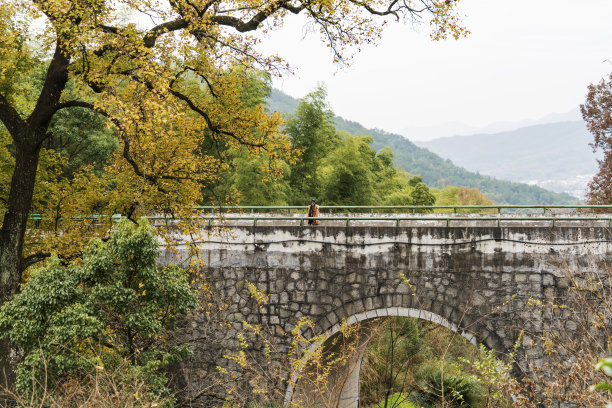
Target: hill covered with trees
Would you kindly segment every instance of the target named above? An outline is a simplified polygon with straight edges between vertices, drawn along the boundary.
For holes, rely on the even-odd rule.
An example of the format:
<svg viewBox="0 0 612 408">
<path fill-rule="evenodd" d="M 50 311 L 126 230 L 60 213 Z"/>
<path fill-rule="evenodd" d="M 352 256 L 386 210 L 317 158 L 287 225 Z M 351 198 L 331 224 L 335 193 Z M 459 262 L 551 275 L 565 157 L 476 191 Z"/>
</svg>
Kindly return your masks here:
<svg viewBox="0 0 612 408">
<path fill-rule="evenodd" d="M 486 196 L 497 203 L 502 204 L 569 204 L 577 203 L 578 199 L 567 194 L 556 193 L 536 186 L 496 179 L 492 177 L 469 171 L 438 155 L 424 148 L 418 146 L 402 136 L 377 129 L 367 129 L 359 123 L 335 116 L 334 122 L 337 129 L 346 131 L 352 134 L 370 136 L 372 140 L 371 147 L 377 150 L 390 147 L 393 152 L 394 163 L 412 174 L 418 174 L 422 176 L 424 182 L 431 187 L 443 187 L 449 185 L 477 188 Z M 268 99 L 269 110 L 288 114 L 294 112 L 298 105 L 299 101 L 279 91 L 274 89 Z"/>
</svg>

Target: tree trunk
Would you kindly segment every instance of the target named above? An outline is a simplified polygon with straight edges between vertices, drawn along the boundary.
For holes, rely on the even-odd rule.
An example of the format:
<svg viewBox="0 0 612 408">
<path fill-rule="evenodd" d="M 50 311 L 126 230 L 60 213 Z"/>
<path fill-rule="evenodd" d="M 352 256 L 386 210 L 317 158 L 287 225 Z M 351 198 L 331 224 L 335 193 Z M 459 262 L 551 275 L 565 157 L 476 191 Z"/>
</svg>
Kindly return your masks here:
<svg viewBox="0 0 612 408">
<path fill-rule="evenodd" d="M 25 232 L 31 206 L 40 150 L 40 146 L 30 146 L 16 145 L 15 167 L 12 177 L 8 206 L 8 211 L 5 216 L 0 233 L 0 306 L 12 299 L 19 289 L 23 267 L 22 254 Z M 0 343 L 0 389 L 6 386 L 11 387 L 14 383 L 14 372 L 16 355 L 8 340 L 2 339 Z"/>
</svg>

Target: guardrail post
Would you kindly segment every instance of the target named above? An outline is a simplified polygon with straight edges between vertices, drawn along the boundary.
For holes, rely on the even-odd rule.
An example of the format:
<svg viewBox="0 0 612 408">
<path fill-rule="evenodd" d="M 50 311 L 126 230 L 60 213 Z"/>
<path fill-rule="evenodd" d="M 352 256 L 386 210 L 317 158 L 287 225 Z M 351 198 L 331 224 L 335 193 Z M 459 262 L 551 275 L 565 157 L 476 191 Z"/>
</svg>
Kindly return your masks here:
<svg viewBox="0 0 612 408">
<path fill-rule="evenodd" d="M 350 218 L 347 218 L 346 221 L 346 227 L 350 227 Z"/>
<path fill-rule="evenodd" d="M 396 219 L 396 227 L 400 227 L 400 219 L 398 219 L 400 218 Z"/>
<path fill-rule="evenodd" d="M 501 228 L 501 220 L 499 217 L 497 220 L 497 227 L 500 228 Z"/>
<path fill-rule="evenodd" d="M 300 226 L 303 227 L 304 225 L 304 218 L 302 218 L 304 217 L 300 218 Z"/>
<path fill-rule="evenodd" d="M 553 217 L 552 222 L 552 226 L 554 229 L 555 225 L 555 220 Z"/>
<path fill-rule="evenodd" d="M 253 227 L 257 227 L 257 220 L 259 219 L 255 218 L 253 220 Z"/>
<path fill-rule="evenodd" d="M 211 228 L 212 228 L 212 219 L 213 221 L 212 217 L 208 219 L 208 227 Z"/>
<path fill-rule="evenodd" d="M 447 218 L 446 221 L 446 227 L 450 227 L 450 218 Z"/>
</svg>

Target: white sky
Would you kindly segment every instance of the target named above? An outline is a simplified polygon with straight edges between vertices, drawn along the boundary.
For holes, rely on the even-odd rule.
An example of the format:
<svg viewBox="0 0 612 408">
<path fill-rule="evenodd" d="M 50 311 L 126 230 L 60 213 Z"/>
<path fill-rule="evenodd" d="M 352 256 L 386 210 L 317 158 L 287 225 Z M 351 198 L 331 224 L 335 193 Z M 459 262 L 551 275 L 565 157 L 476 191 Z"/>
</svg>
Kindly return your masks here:
<svg viewBox="0 0 612 408">
<path fill-rule="evenodd" d="M 612 0 L 461 0 L 460 13 L 466 16 L 464 23 L 473 33 L 466 38 L 433 43 L 429 38 L 429 24 L 416 27 L 391 22 L 377 46 L 367 46 L 355 56 L 350 68 L 340 68 L 332 63 L 332 56 L 316 34 L 311 34 L 303 39 L 302 23 L 299 18 L 289 21 L 283 29 L 264 41 L 265 51 L 280 53 L 296 70 L 296 75 L 275 80 L 275 87 L 295 97 L 302 97 L 320 81 L 326 84 L 330 102 L 336 114 L 372 127 L 398 132 L 409 126 L 437 126 L 450 122 L 460 122 L 477 128 L 496 122 L 539 118 L 553 112 L 567 112 L 583 102 L 587 85 L 612 71 L 612 63 L 603 61 L 612 58 Z"/>
</svg>

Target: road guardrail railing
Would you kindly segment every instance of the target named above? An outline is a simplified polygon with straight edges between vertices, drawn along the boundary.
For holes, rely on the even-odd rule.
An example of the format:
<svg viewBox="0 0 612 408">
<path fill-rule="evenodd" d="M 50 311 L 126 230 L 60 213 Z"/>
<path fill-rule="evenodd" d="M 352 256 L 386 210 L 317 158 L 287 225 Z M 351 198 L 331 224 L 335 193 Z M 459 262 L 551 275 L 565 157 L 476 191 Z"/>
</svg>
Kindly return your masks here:
<svg viewBox="0 0 612 408">
<path fill-rule="evenodd" d="M 585 221 L 605 223 L 612 228 L 612 205 L 462 205 L 424 206 L 378 206 L 354 205 L 352 206 L 319 206 L 320 216 L 315 218 L 306 216 L 307 206 L 204 206 L 196 207 L 200 212 L 194 219 L 204 223 L 209 227 L 216 225 L 230 225 L 237 222 L 251 221 L 254 227 L 261 221 L 284 222 L 302 226 L 315 219 L 321 222 L 342 221 L 346 227 L 370 221 L 391 222 L 400 227 L 402 223 L 418 221 L 441 222 L 448 227 L 468 222 L 493 222 L 499 227 L 505 224 L 520 222 L 548 222 L 554 227 L 560 222 L 576 222 Z M 109 216 L 103 215 L 81 215 L 70 218 L 74 221 L 106 222 L 110 220 L 117 223 L 122 217 L 121 213 Z M 167 226 L 180 220 L 170 215 L 158 214 L 146 217 L 155 223 L 163 222 Z M 43 219 L 43 215 L 33 213 L 30 218 L 39 224 Z"/>
</svg>

